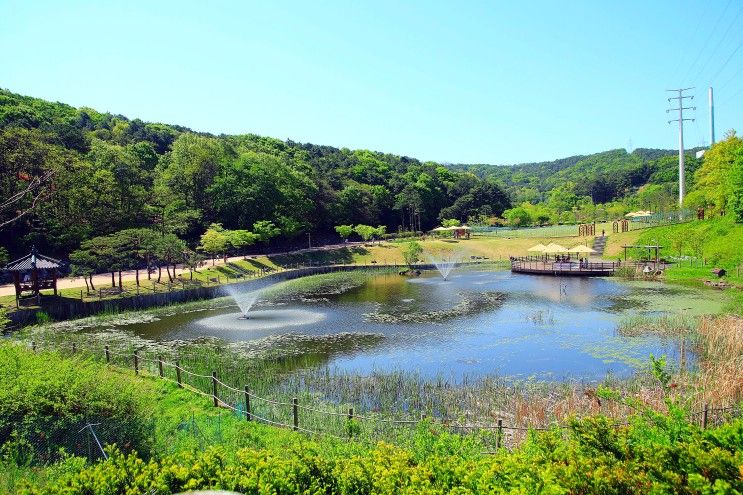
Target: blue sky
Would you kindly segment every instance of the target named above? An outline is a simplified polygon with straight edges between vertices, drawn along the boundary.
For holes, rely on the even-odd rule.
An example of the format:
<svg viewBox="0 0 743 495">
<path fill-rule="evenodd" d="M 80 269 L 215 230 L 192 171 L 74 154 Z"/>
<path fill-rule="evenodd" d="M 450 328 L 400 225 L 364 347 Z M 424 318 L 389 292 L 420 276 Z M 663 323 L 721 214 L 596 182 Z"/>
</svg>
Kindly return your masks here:
<svg viewBox="0 0 743 495">
<path fill-rule="evenodd" d="M 677 148 L 676 128 L 667 124 L 665 88 L 696 85 L 697 122 L 687 124 L 687 146 L 708 142 L 707 85 L 715 85 L 717 135 L 732 127 L 743 131 L 743 2 L 739 0 L 690 1 L 498 2 L 272 2 L 82 2 L 0 1 L 0 86 L 15 92 L 139 118 L 177 124 L 215 133 L 252 133 L 340 147 L 363 148 L 453 163 L 514 163 L 550 159 L 629 146 Z"/>
</svg>

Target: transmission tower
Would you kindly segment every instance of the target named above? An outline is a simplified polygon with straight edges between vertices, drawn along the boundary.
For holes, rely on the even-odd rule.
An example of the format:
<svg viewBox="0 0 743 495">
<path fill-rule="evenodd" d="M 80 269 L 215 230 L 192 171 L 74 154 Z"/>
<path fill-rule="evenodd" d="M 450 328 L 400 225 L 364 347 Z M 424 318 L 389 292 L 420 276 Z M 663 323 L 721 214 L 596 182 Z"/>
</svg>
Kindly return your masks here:
<svg viewBox="0 0 743 495">
<path fill-rule="evenodd" d="M 696 107 L 684 107 L 684 99 L 693 99 L 694 95 L 685 95 L 682 93 L 695 88 L 684 88 L 682 89 L 676 89 L 666 90 L 669 92 L 676 92 L 678 96 L 668 98 L 669 103 L 676 99 L 678 106 L 675 108 L 666 109 L 666 114 L 674 111 L 678 111 L 678 118 L 669 120 L 667 123 L 678 122 L 679 130 L 679 207 L 683 206 L 683 199 L 685 195 L 685 176 L 683 122 L 686 121 L 694 121 L 694 118 L 684 118 L 683 113 L 684 110 L 696 110 Z"/>
</svg>

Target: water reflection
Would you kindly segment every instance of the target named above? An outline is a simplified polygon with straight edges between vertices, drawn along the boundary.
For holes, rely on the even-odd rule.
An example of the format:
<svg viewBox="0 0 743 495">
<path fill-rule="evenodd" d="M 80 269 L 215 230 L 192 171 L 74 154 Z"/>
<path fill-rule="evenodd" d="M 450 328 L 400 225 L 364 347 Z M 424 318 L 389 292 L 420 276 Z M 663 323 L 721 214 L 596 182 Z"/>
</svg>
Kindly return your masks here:
<svg viewBox="0 0 743 495">
<path fill-rule="evenodd" d="M 438 274 L 426 273 L 415 279 L 394 274 L 372 275 L 363 283 L 338 290 L 316 290 L 317 295 L 281 296 L 280 286 L 272 291 L 272 300 L 259 302 L 255 309 L 265 316 L 254 320 L 237 320 L 237 307 L 176 315 L 125 327 L 143 338 L 165 341 L 214 337 L 236 346 L 254 349 L 270 349 L 275 355 L 307 355 L 343 370 L 366 373 L 376 369 L 416 371 L 425 376 L 443 376 L 457 380 L 462 377 L 498 374 L 521 377 L 598 379 L 608 372 L 622 376 L 645 363 L 650 353 L 678 359 L 678 342 L 653 336 L 623 336 L 616 333 L 618 319 L 629 312 L 654 314 L 675 306 L 712 311 L 723 302 L 709 299 L 694 291 L 640 283 L 623 283 L 612 279 L 541 277 L 499 271 L 457 271 L 445 282 Z M 687 351 L 687 361 L 694 359 Z"/>
</svg>

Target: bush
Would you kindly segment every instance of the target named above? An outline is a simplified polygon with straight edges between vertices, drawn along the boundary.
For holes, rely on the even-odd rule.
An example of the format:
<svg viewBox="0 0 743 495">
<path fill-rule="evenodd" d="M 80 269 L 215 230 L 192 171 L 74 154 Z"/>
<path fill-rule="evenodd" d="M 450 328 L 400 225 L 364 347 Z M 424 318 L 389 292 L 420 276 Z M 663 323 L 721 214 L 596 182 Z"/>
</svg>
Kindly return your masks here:
<svg viewBox="0 0 743 495">
<path fill-rule="evenodd" d="M 103 443 L 117 443 L 125 451 L 136 449 L 145 455 L 149 454 L 152 435 L 150 415 L 145 405 L 152 401 L 146 385 L 108 369 L 103 365 L 82 359 L 65 359 L 55 353 L 44 352 L 36 354 L 18 345 L 2 344 L 0 348 L 0 453 L 5 460 L 21 465 L 31 465 L 49 462 L 58 458 L 60 449 L 72 453 L 94 457 L 100 453 L 89 431 L 82 429 L 88 424 L 98 424 L 93 428 Z"/>
<path fill-rule="evenodd" d="M 371 450 L 349 443 L 341 454 L 321 441 L 311 442 L 298 435 L 291 448 L 242 448 L 232 455 L 223 448 L 213 447 L 199 454 L 188 453 L 145 462 L 135 454 L 125 455 L 113 449 L 109 460 L 63 476 L 45 488 L 29 490 L 31 494 L 141 493 L 172 493 L 189 490 L 214 488 L 232 490 L 242 493 L 409 494 L 450 493 L 594 493 L 617 494 L 646 493 L 741 493 L 743 482 L 739 470 L 743 463 L 743 421 L 738 420 L 714 430 L 702 430 L 684 421 L 683 415 L 653 416 L 638 415 L 632 419 L 630 426 L 617 428 L 609 418 L 599 416 L 573 421 L 568 431 L 556 429 L 538 434 L 533 432 L 524 444 L 512 452 L 504 449 L 493 455 L 480 454 L 471 438 L 443 432 L 426 422 L 420 423 L 414 447 L 409 450 L 381 443 Z"/>
</svg>

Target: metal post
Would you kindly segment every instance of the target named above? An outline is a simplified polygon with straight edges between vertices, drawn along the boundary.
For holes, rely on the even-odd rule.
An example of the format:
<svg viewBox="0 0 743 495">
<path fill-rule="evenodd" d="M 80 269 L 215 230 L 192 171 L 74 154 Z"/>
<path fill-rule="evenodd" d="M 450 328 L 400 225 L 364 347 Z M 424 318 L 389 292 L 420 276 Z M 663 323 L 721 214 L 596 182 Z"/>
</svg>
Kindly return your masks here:
<svg viewBox="0 0 743 495">
<path fill-rule="evenodd" d="M 684 107 L 684 98 L 694 99 L 693 95 L 689 96 L 685 96 L 683 92 L 694 88 L 685 88 L 683 89 L 677 89 L 669 90 L 667 91 L 679 93 L 677 97 L 668 98 L 669 103 L 673 100 L 678 100 L 678 107 L 666 110 L 666 114 L 672 111 L 678 111 L 678 118 L 667 121 L 669 123 L 678 121 L 679 133 L 679 206 L 683 206 L 683 201 L 685 194 L 685 166 L 683 130 L 683 122 L 686 120 L 694 121 L 694 119 L 684 119 L 683 114 L 683 110 L 691 109 L 696 110 L 696 107 Z"/>
<path fill-rule="evenodd" d="M 299 420 L 298 415 L 298 400 L 297 398 L 293 398 L 292 402 L 293 418 L 293 428 L 296 432 L 298 429 Z"/>
<path fill-rule="evenodd" d="M 249 389 L 247 385 L 244 388 L 245 406 L 246 421 L 251 421 L 251 411 L 250 398 Z"/>
<path fill-rule="evenodd" d="M 133 355 L 134 357 L 134 366 L 135 374 L 138 374 L 139 372 L 139 361 L 138 352 L 139 351 L 135 350 Z"/>
<path fill-rule="evenodd" d="M 110 364 L 110 353 L 109 346 L 105 344 L 104 349 L 105 357 L 107 365 L 109 362 Z"/>
<path fill-rule="evenodd" d="M 179 388 L 182 388 L 181 375 L 180 361 L 176 359 L 176 370 L 177 384 Z"/>
<path fill-rule="evenodd" d="M 159 374 L 160 378 L 162 378 L 164 377 L 163 366 L 163 361 L 161 356 L 158 356 L 158 360 Z"/>
<path fill-rule="evenodd" d="M 217 375 L 216 371 L 212 371 L 212 389 L 213 403 L 214 407 L 218 407 L 217 385 Z"/>
</svg>

